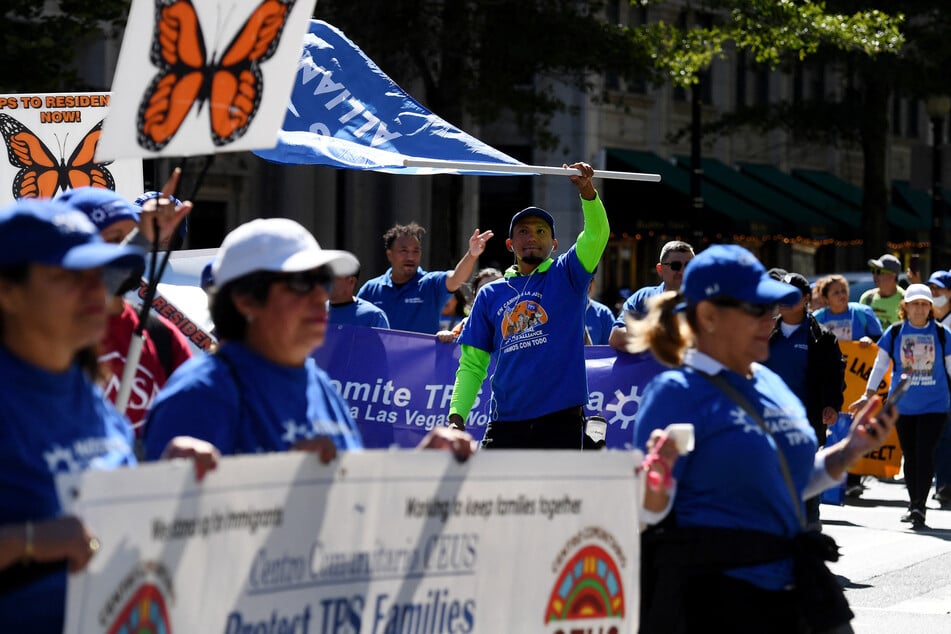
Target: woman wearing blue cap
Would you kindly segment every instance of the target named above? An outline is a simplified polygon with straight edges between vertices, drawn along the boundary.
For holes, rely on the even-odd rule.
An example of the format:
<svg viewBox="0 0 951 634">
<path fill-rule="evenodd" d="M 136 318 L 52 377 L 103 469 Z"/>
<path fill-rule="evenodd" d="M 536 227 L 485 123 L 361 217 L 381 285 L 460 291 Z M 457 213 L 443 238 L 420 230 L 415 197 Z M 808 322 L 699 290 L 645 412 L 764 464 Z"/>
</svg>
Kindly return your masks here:
<svg viewBox="0 0 951 634">
<path fill-rule="evenodd" d="M 107 323 L 106 303 L 110 293 L 104 280 L 122 276 L 105 276 L 105 272 L 142 267 L 143 257 L 139 248 L 105 243 L 85 214 L 64 203 L 51 201 L 22 201 L 0 211 L 0 377 L 0 489 L 0 632 L 62 632 L 67 571 L 82 570 L 100 547 L 90 528 L 75 517 L 63 516 L 55 484 L 56 474 L 94 468 L 108 468 L 135 464 L 130 424 L 107 403 L 93 381 L 97 366 L 96 344 L 101 340 Z M 184 455 L 204 447 L 201 469 L 214 464 L 215 453 L 203 444 L 190 442 L 170 446 L 170 455 Z"/>
<path fill-rule="evenodd" d="M 835 543 L 821 533 L 805 531 L 804 499 L 841 480 L 849 464 L 884 442 L 897 414 L 891 411 L 874 419 L 878 398 L 857 416 L 847 438 L 817 453 L 817 441 L 801 402 L 777 375 L 764 366 L 778 303 L 792 304 L 800 297 L 800 290 L 771 278 L 752 253 L 736 245 L 714 245 L 697 255 L 687 267 L 680 291 L 661 294 L 644 321 L 633 323 L 632 352 L 649 348 L 659 360 L 676 368 L 656 376 L 646 388 L 636 422 L 635 443 L 660 455 L 650 463 L 657 479 L 645 492 L 643 519 L 654 526 L 644 533 L 642 556 L 642 632 L 676 631 L 785 632 L 819 631 L 848 623 L 852 615 L 837 583 L 822 561 L 835 557 Z M 670 449 L 674 438 L 662 430 L 674 423 L 692 423 L 696 448 L 680 458 Z"/>
</svg>

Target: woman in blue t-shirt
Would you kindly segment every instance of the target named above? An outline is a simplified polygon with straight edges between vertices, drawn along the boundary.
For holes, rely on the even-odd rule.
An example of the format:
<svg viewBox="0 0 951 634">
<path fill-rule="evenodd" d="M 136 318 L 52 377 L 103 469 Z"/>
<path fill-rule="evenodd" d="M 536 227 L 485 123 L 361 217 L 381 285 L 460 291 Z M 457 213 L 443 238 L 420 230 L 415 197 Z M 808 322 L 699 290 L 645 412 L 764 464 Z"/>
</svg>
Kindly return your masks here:
<svg viewBox="0 0 951 634">
<path fill-rule="evenodd" d="M 100 548 L 92 529 L 79 518 L 64 515 L 55 484 L 56 475 L 92 468 L 111 468 L 134 464 L 132 427 L 104 398 L 94 381 L 97 369 L 97 345 L 106 330 L 110 280 L 120 282 L 144 263 L 140 248 L 105 243 L 84 213 L 62 202 L 20 201 L 0 211 L 0 377 L 0 538 L 0 632 L 59 633 L 63 628 L 67 572 L 81 571 Z M 185 442 L 169 455 L 187 455 L 186 444 L 194 452 L 200 445 Z M 213 462 L 214 454 L 210 451 L 204 455 Z"/>
<path fill-rule="evenodd" d="M 322 249 L 309 231 L 293 220 L 282 218 L 257 219 L 240 226 L 226 236 L 211 266 L 210 310 L 221 344 L 215 353 L 196 357 L 179 367 L 157 397 L 145 425 L 145 459 L 159 458 L 172 437 L 195 437 L 215 445 L 224 455 L 294 450 L 315 451 L 323 462 L 331 461 L 338 450 L 362 449 L 362 439 L 348 405 L 310 355 L 326 337 L 329 314 L 328 299 L 335 276 L 354 275 L 360 266 L 355 256 L 345 251 Z M 452 449 L 462 459 L 475 449 L 468 434 L 438 426 L 423 439 L 422 446 Z"/>
<path fill-rule="evenodd" d="M 773 279 L 751 253 L 737 245 L 714 245 L 697 255 L 686 268 L 681 290 L 661 293 L 645 319 L 632 325 L 631 351 L 650 349 L 659 360 L 676 368 L 656 376 L 646 387 L 636 422 L 634 443 L 659 456 L 647 461 L 658 480 L 645 490 L 642 519 L 656 526 L 645 531 L 642 550 L 642 633 L 668 631 L 799 632 L 804 619 L 815 618 L 809 625 L 829 628 L 846 623 L 852 617 L 840 588 L 811 544 L 823 539 L 822 533 L 806 533 L 803 501 L 842 478 L 848 465 L 884 441 L 894 420 L 891 414 L 872 419 L 870 406 L 856 420 L 847 439 L 816 452 L 817 442 L 801 402 L 775 373 L 764 366 L 778 304 L 794 304 L 801 295 L 798 289 Z M 693 451 L 679 458 L 669 445 L 673 439 L 663 430 L 673 423 L 692 423 L 696 442 Z M 819 605 L 811 590 L 833 599 L 833 610 L 801 610 L 802 604 Z M 815 573 L 810 578 L 795 572 L 807 570 Z"/>
<path fill-rule="evenodd" d="M 882 334 L 882 327 L 878 318 L 870 307 L 864 304 L 849 301 L 849 286 L 847 281 L 842 275 L 829 275 L 820 290 L 828 305 L 814 312 L 814 316 L 821 325 L 835 334 L 838 341 L 858 341 L 869 344 L 877 341 Z"/>
<path fill-rule="evenodd" d="M 951 331 L 934 320 L 932 291 L 925 284 L 911 284 L 905 291 L 899 312 L 899 321 L 891 326 L 879 341 L 879 350 L 869 377 L 865 395 L 852 405 L 853 410 L 861 407 L 875 392 L 889 366 L 889 361 L 894 361 L 889 397 L 898 383 L 897 377 L 902 374 L 909 375 L 910 386 L 901 403 L 902 416 L 896 426 L 904 460 L 905 481 L 909 497 L 908 511 L 900 520 L 911 523 L 915 529 L 925 527 L 927 498 L 934 475 L 935 451 L 943 430 L 951 401 L 948 378 L 951 374 Z"/>
</svg>

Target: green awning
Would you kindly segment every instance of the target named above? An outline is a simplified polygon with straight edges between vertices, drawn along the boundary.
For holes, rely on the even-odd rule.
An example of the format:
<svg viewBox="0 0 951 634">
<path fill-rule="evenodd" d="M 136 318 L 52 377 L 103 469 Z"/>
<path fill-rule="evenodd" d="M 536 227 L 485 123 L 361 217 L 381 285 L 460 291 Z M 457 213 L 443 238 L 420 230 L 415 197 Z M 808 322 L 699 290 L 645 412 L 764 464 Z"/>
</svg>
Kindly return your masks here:
<svg viewBox="0 0 951 634">
<path fill-rule="evenodd" d="M 737 170 L 714 158 L 706 158 L 702 160 L 704 178 L 741 199 L 784 222 L 801 235 L 818 238 L 839 234 L 841 227 L 839 223 L 813 210 L 780 191 L 762 184 L 754 178 Z M 685 169 L 690 170 L 690 158 L 685 156 L 677 156 L 678 164 Z"/>
<path fill-rule="evenodd" d="M 861 213 L 850 206 L 832 197 L 771 165 L 747 163 L 739 163 L 740 171 L 810 208 L 832 220 L 854 228 L 860 227 L 862 222 Z"/>
<path fill-rule="evenodd" d="M 828 172 L 816 170 L 797 169 L 792 171 L 794 176 L 827 193 L 849 204 L 861 213 L 863 197 L 862 189 Z M 921 217 L 917 214 L 889 203 L 886 213 L 886 219 L 889 224 L 899 229 L 910 231 L 928 230 L 929 226 L 927 219 Z"/>
<path fill-rule="evenodd" d="M 711 211 L 723 217 L 734 221 L 734 230 L 758 233 L 775 231 L 782 228 L 782 223 L 775 217 L 757 208 L 713 183 L 705 182 L 702 189 L 705 211 Z M 690 172 L 664 159 L 652 152 L 610 148 L 606 151 L 609 159 L 616 159 L 638 172 L 660 173 L 662 179 L 660 185 L 674 191 L 681 200 L 681 211 L 689 215 L 692 210 L 692 204 L 690 186 Z M 661 214 L 668 214 L 677 210 L 666 209 L 660 210 Z"/>
<path fill-rule="evenodd" d="M 913 188 L 908 181 L 898 180 L 892 181 L 892 197 L 895 204 L 911 211 L 924 220 L 930 225 L 932 214 L 932 208 L 931 197 L 929 193 L 924 191 Z"/>
</svg>

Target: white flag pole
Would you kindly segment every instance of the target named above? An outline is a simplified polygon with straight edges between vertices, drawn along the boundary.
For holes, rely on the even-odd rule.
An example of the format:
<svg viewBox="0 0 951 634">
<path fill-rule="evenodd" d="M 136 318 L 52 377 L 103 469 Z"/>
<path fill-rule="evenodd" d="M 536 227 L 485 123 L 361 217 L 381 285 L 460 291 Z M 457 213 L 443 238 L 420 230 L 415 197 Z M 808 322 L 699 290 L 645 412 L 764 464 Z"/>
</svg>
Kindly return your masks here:
<svg viewBox="0 0 951 634">
<path fill-rule="evenodd" d="M 144 332 L 139 334 L 133 333 L 127 354 L 119 391 L 116 398 L 115 406 L 119 413 L 124 414 L 126 410 L 131 392 L 132 383 L 134 379 L 139 363 L 144 342 Z"/>
<path fill-rule="evenodd" d="M 570 176 L 571 175 L 580 174 L 580 170 L 569 168 L 480 162 L 452 161 L 429 159 L 407 158 L 403 160 L 404 167 L 420 167 L 453 170 L 466 170 L 509 174 L 558 175 Z M 601 178 L 650 182 L 661 182 L 660 174 L 595 170 L 594 177 Z"/>
</svg>

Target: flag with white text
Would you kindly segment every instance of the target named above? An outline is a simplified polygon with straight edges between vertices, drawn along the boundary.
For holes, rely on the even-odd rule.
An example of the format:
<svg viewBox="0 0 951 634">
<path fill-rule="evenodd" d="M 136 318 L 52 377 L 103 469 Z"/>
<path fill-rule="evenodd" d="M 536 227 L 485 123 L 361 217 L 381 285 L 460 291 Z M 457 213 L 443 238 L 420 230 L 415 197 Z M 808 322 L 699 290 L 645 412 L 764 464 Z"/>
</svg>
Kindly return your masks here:
<svg viewBox="0 0 951 634">
<path fill-rule="evenodd" d="M 277 146 L 269 150 L 258 150 L 254 153 L 269 161 L 286 164 L 315 164 L 342 168 L 408 174 L 424 174 L 441 172 L 464 173 L 486 173 L 477 171 L 403 167 L 404 158 L 418 158 L 510 164 L 521 163 L 452 125 L 426 109 L 403 90 L 338 29 L 322 21 L 312 20 L 304 41 L 294 86 L 284 123 L 279 133 Z"/>
</svg>

